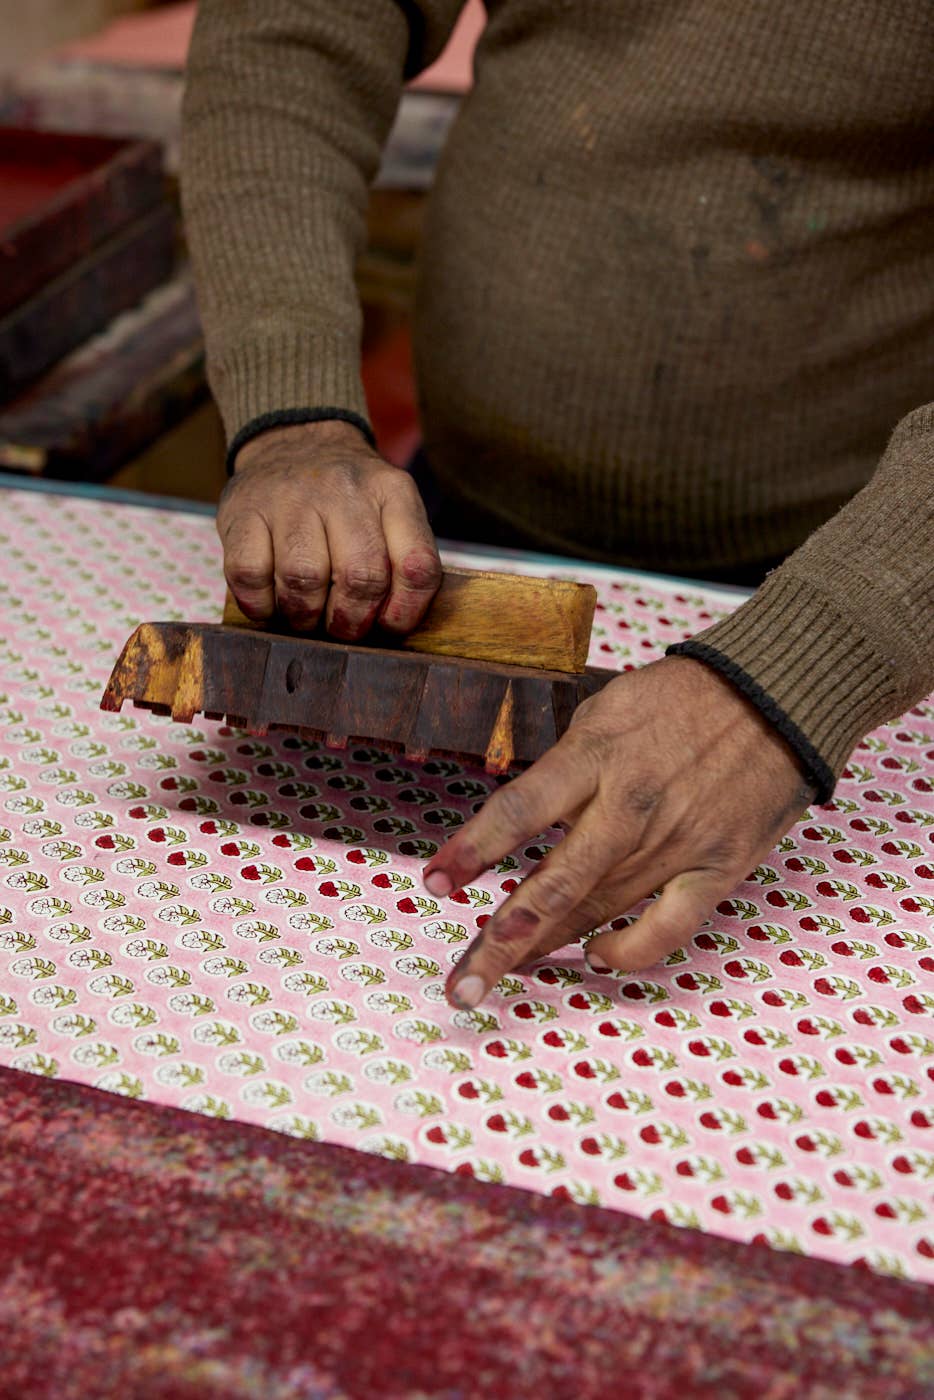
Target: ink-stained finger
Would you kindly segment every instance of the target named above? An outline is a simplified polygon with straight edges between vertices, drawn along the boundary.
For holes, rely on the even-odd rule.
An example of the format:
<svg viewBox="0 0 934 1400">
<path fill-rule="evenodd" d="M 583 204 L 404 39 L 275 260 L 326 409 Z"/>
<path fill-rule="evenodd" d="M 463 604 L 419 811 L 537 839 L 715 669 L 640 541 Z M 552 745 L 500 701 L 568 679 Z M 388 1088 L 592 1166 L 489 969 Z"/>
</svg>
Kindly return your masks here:
<svg viewBox="0 0 934 1400">
<path fill-rule="evenodd" d="M 324 524 L 316 511 L 307 511 L 297 519 L 275 517 L 273 528 L 273 542 L 275 558 L 275 586 L 278 611 L 295 631 L 310 631 L 314 629 L 326 604 L 331 574 L 331 562 Z"/>
<path fill-rule="evenodd" d="M 420 495 L 407 473 L 398 470 L 387 485 L 382 510 L 382 525 L 390 560 L 392 578 L 389 593 L 380 611 L 378 622 L 389 630 L 402 634 L 411 631 L 422 618 L 439 587 L 442 573 L 441 562 Z"/>
<path fill-rule="evenodd" d="M 454 835 L 429 862 L 424 871 L 425 886 L 434 896 L 445 896 L 462 887 L 519 845 L 583 806 L 596 791 L 599 772 L 570 732 L 524 773 L 492 794 L 479 813 Z"/>
<path fill-rule="evenodd" d="M 250 618 L 258 621 L 268 619 L 275 611 L 276 601 L 274 585 L 274 555 L 273 544 L 269 529 L 261 516 L 251 511 L 231 518 L 222 535 L 224 551 L 224 571 L 226 579 L 242 611 Z"/>
<path fill-rule="evenodd" d="M 327 513 L 326 522 L 331 562 L 331 586 L 326 609 L 326 628 L 335 639 L 351 641 L 360 639 L 372 626 L 389 591 L 391 576 L 390 562 L 377 509 L 371 499 L 361 494 L 338 504 Z"/>
<path fill-rule="evenodd" d="M 552 853 L 540 868 L 521 884 L 487 924 L 448 979 L 448 998 L 456 1007 L 476 1006 L 502 975 L 526 961 L 532 950 L 551 944 L 552 939 L 563 936 L 562 941 L 572 936 L 566 922 L 597 890 L 618 858 L 616 841 L 592 806 L 576 829 Z"/>
</svg>

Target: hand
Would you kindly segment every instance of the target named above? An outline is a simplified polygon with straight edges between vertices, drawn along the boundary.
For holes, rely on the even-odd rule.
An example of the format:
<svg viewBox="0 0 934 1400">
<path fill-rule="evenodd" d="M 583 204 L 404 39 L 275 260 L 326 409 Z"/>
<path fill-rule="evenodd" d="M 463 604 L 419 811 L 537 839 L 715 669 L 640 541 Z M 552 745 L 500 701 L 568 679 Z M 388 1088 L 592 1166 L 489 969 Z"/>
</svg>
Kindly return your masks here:
<svg viewBox="0 0 934 1400">
<path fill-rule="evenodd" d="M 375 622 L 402 635 L 414 629 L 437 590 L 442 575 L 439 557 L 418 491 L 408 474 L 381 459 L 355 427 L 335 421 L 269 430 L 246 445 L 237 456 L 235 473 L 222 494 L 216 525 L 224 547 L 224 568 L 227 581 L 243 612 L 253 620 L 267 621 L 277 610 L 296 631 L 313 631 L 323 613 L 328 633 L 341 640 L 359 640 Z"/>
<path fill-rule="evenodd" d="M 661 888 L 660 895 L 629 928 L 604 931 L 589 942 L 585 955 L 593 971 L 642 970 L 690 939 L 721 899 L 759 863 L 815 795 L 787 744 L 729 682 L 699 661 L 674 656 L 618 677 L 578 709 L 568 733 L 525 773 L 501 788 L 425 867 L 425 885 L 434 896 L 450 894 L 551 824 L 567 823 L 570 832 L 508 898 L 476 938 L 448 979 L 448 1000 L 457 1007 L 475 1007 L 505 973 L 607 923 Z"/>
</svg>

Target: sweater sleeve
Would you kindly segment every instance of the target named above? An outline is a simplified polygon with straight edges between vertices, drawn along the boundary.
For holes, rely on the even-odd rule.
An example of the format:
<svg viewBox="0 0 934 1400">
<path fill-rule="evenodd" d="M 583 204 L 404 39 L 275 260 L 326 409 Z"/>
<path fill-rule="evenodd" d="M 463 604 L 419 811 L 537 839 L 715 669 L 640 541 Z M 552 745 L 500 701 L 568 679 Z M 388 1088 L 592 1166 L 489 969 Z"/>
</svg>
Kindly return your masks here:
<svg viewBox="0 0 934 1400">
<path fill-rule="evenodd" d="M 732 681 L 783 734 L 816 784 L 820 801 L 828 799 L 854 745 L 874 727 L 902 713 L 934 688 L 934 407 L 934 403 L 909 414 L 898 426 L 872 479 L 852 500 L 790 556 L 734 614 L 669 651 L 703 660 Z"/>
<path fill-rule="evenodd" d="M 433 61 L 444 47 L 465 0 L 200 0 L 188 66 L 183 115 L 182 198 L 206 341 L 209 377 L 232 449 L 274 422 L 300 422 L 323 416 L 343 416 L 367 428 L 367 409 L 360 376 L 360 310 L 353 273 L 364 239 L 367 194 L 406 79 Z"/>
</svg>

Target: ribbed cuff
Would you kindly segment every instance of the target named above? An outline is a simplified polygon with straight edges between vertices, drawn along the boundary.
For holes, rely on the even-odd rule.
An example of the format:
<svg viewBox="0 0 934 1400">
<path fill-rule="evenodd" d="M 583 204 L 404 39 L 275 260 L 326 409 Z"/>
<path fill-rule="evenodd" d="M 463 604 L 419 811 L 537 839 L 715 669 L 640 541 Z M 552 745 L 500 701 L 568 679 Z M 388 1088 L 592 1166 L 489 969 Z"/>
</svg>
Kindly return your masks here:
<svg viewBox="0 0 934 1400">
<path fill-rule="evenodd" d="M 296 331 L 256 337 L 209 359 L 210 384 L 223 419 L 228 442 L 232 445 L 249 425 L 272 414 L 320 412 L 321 406 L 327 406 L 331 417 L 345 413 L 350 421 L 360 420 L 369 429 L 367 404 L 360 376 L 360 349 L 356 337 L 338 337 Z M 291 422 L 315 420 L 292 418 Z"/>
<path fill-rule="evenodd" d="M 372 448 L 376 446 L 375 436 L 368 421 L 350 411 L 334 407 L 313 408 L 280 410 L 263 414 L 244 425 L 230 442 L 226 456 L 227 475 L 233 475 L 237 455 L 244 446 L 255 438 L 272 429 L 328 421 L 338 421 L 347 423 L 359 430 Z"/>
<path fill-rule="evenodd" d="M 819 802 L 828 800 L 853 748 L 866 733 L 898 707 L 898 685 L 891 669 L 827 596 L 791 574 L 785 565 L 768 578 L 755 595 L 731 615 L 688 641 L 671 647 L 668 653 L 692 656 L 718 670 L 738 688 L 782 734 L 817 787 Z"/>
</svg>

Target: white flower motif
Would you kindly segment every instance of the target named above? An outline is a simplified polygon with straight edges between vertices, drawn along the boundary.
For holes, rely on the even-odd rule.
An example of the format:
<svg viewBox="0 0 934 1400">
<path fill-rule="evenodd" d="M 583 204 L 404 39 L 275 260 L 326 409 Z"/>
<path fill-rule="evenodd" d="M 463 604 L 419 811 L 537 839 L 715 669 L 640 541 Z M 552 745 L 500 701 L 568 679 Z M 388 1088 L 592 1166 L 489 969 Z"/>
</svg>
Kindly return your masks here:
<svg viewBox="0 0 934 1400">
<path fill-rule="evenodd" d="M 127 1003 L 121 1003 L 112 1009 L 108 1018 L 113 1024 L 122 1027 L 131 1027 L 140 1023 L 140 1007 Z M 148 1022 L 153 1025 L 158 1024 L 159 1018 L 152 1008 L 142 1008 L 146 1013 Z"/>
<path fill-rule="evenodd" d="M 278 937 L 278 929 L 273 925 L 260 920 L 247 920 L 234 925 L 234 932 L 238 937 L 248 940 L 264 939 L 272 937 Z"/>
<path fill-rule="evenodd" d="M 119 859 L 114 864 L 114 868 L 119 874 L 136 877 L 155 874 L 156 867 L 155 863 L 139 856 L 131 856 Z"/>
<path fill-rule="evenodd" d="M 334 1000 L 311 1003 L 308 1015 L 317 1020 L 329 1021 L 338 1024 L 345 1020 L 354 1020 L 355 1016 L 351 1007 L 346 1002 Z"/>
<path fill-rule="evenodd" d="M 292 1092 L 283 1082 L 271 1080 L 265 1080 L 261 1082 L 253 1081 L 247 1084 L 241 1092 L 241 1096 L 244 1101 L 253 1105 L 269 1104 L 273 1103 L 280 1106 L 292 1102 Z"/>
<path fill-rule="evenodd" d="M 356 1029 L 345 1029 L 335 1034 L 332 1039 L 337 1048 L 346 1053 L 359 1054 L 385 1048 L 382 1041 L 375 1033 Z"/>
<path fill-rule="evenodd" d="M 113 1070 L 96 1079 L 94 1087 L 113 1093 L 128 1097 L 138 1097 L 141 1092 L 141 1086 L 138 1080 L 134 1079 L 123 1071 Z"/>
<path fill-rule="evenodd" d="M 119 1062 L 120 1056 L 115 1046 L 103 1043 L 87 1044 L 76 1047 L 72 1053 L 71 1057 L 74 1062 L 85 1067 L 97 1066 Z"/>
<path fill-rule="evenodd" d="M 207 930 L 187 931 L 176 939 L 177 944 L 191 951 L 202 953 L 209 950 L 213 951 L 220 947 L 226 946 L 225 941 L 220 935 Z"/>
<path fill-rule="evenodd" d="M 24 1033 L 29 1034 L 29 1028 L 16 1023 L 0 1022 L 0 1045 L 10 1047 L 22 1045 Z"/>
</svg>

